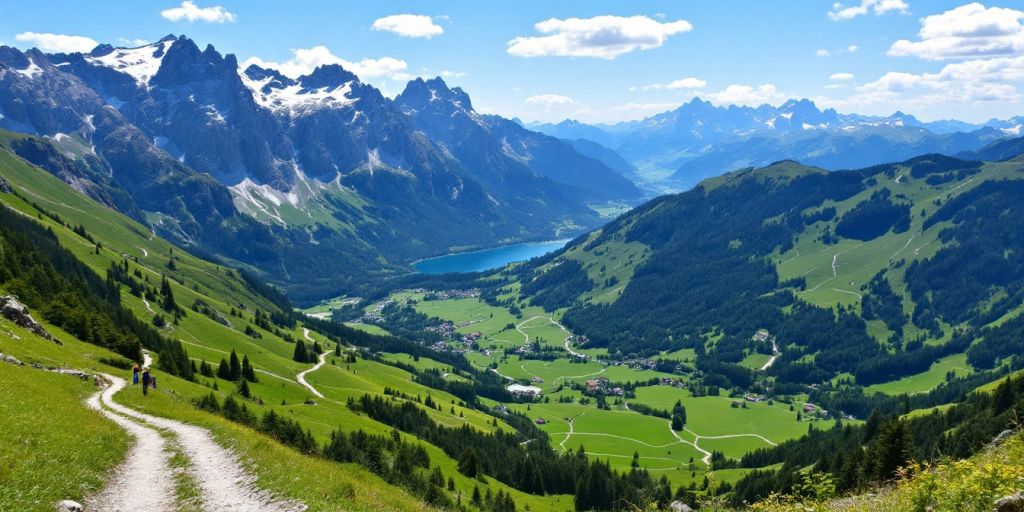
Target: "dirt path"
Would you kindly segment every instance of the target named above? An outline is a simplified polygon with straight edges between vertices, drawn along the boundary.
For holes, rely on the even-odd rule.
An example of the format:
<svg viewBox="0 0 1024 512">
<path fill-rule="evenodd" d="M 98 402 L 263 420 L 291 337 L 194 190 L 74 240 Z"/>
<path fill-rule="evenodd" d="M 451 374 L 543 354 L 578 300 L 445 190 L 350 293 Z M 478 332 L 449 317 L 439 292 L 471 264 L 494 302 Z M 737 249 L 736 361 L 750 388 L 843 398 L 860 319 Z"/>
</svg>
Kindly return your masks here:
<svg viewBox="0 0 1024 512">
<path fill-rule="evenodd" d="M 311 368 L 297 374 L 296 379 L 299 383 L 310 391 L 319 398 L 323 399 L 325 397 L 319 391 L 305 380 L 305 376 L 321 368 L 325 363 L 327 352 L 320 354 L 318 363 Z M 308 336 L 308 330 L 307 332 L 307 338 Z"/>
<path fill-rule="evenodd" d="M 862 299 L 862 295 L 859 293 L 851 291 L 839 289 L 837 288 L 832 288 L 831 290 L 836 292 L 853 295 L 857 297 L 858 299 Z"/>
<path fill-rule="evenodd" d="M 169 464 L 171 454 L 167 449 L 167 442 L 157 430 L 139 424 L 103 408 L 101 403 L 112 402 L 112 396 L 126 385 L 125 381 L 118 379 L 105 389 L 91 396 L 86 402 L 89 407 L 100 412 L 134 437 L 136 441 L 125 460 L 115 471 L 102 491 L 86 500 L 86 509 L 102 512 L 125 512 L 139 510 L 172 510 L 176 502 L 175 486 Z"/>
<path fill-rule="evenodd" d="M 104 373 L 104 377 L 113 385 L 100 395 L 103 407 L 124 417 L 143 422 L 149 426 L 169 432 L 177 439 L 182 451 L 190 463 L 189 474 L 200 489 L 203 510 L 232 511 L 270 511 L 285 512 L 304 511 L 307 507 L 298 503 L 277 500 L 264 491 L 254 488 L 255 478 L 244 470 L 238 460 L 230 451 L 216 443 L 209 432 L 202 428 L 177 421 L 145 414 L 112 401 L 113 394 L 125 386 L 125 380 Z M 117 498 L 132 501 L 131 510 L 165 510 L 167 507 L 143 508 L 138 505 L 138 495 L 125 493 Z M 152 359 L 145 353 L 144 358 L 147 367 Z M 153 473 L 153 468 L 147 468 L 146 473 Z M 128 464 L 135 463 L 130 457 Z"/>
<path fill-rule="evenodd" d="M 155 313 L 147 299 L 143 297 L 142 300 L 144 304 L 147 311 L 151 314 L 155 314 Z"/>
<path fill-rule="evenodd" d="M 315 340 L 311 337 L 309 328 L 304 327 L 302 328 L 305 339 L 311 342 L 315 342 Z"/>
<path fill-rule="evenodd" d="M 778 348 L 777 343 L 774 337 L 772 337 L 772 347 L 773 353 L 769 360 L 760 368 L 761 371 L 765 371 L 770 368 L 781 354 Z"/>
<path fill-rule="evenodd" d="M 199 489 L 202 510 L 246 512 L 250 511 L 295 512 L 305 511 L 307 507 L 300 503 L 278 500 L 254 486 L 255 478 L 244 470 L 234 454 L 214 441 L 212 435 L 205 429 L 173 420 L 144 414 L 114 401 L 113 396 L 127 386 L 126 380 L 111 375 L 100 374 L 109 384 L 105 390 L 90 397 L 87 402 L 88 406 L 98 410 L 136 438 L 136 443 L 125 462 L 117 468 L 105 489 L 87 501 L 91 510 L 115 512 L 143 510 L 175 510 L 177 498 L 173 472 L 169 466 L 170 453 L 167 444 L 175 442 L 189 462 L 189 476 Z M 148 368 L 153 362 L 149 353 L 143 353 L 143 366 Z"/>
<path fill-rule="evenodd" d="M 565 451 L 565 443 L 573 436 L 574 432 L 574 420 L 580 416 L 586 413 L 582 412 L 574 417 L 568 419 L 569 431 L 566 436 L 558 445 Z"/>
</svg>

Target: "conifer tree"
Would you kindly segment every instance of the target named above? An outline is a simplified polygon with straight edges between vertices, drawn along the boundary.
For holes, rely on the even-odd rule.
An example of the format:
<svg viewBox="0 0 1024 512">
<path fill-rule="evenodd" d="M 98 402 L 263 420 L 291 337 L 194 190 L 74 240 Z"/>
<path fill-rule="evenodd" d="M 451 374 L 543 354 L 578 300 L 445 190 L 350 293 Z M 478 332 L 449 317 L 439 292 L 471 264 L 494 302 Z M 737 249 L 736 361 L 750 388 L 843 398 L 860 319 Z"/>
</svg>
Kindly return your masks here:
<svg viewBox="0 0 1024 512">
<path fill-rule="evenodd" d="M 242 378 L 248 381 L 253 383 L 257 382 L 257 380 L 254 369 L 249 360 L 247 355 L 244 355 L 242 362 Z"/>
<path fill-rule="evenodd" d="M 161 304 L 164 310 L 168 312 L 174 312 L 177 308 L 172 289 L 166 276 L 162 276 L 161 285 Z"/>
<path fill-rule="evenodd" d="M 305 363 L 309 362 L 309 356 L 307 352 L 306 346 L 302 340 L 297 340 L 295 344 L 295 349 L 293 355 L 293 360 L 301 363 Z"/>
<path fill-rule="evenodd" d="M 251 398 L 251 392 L 248 385 L 248 381 L 243 379 L 238 387 L 238 393 L 243 397 L 247 398 Z"/>
<path fill-rule="evenodd" d="M 226 360 L 222 358 L 219 364 L 217 372 L 217 377 L 221 379 L 227 380 L 231 380 L 231 373 L 230 368 Z"/>
<path fill-rule="evenodd" d="M 239 381 L 242 377 L 242 369 L 240 361 L 235 351 L 236 350 L 232 350 L 229 360 L 230 370 L 230 380 L 235 381 Z"/>
</svg>

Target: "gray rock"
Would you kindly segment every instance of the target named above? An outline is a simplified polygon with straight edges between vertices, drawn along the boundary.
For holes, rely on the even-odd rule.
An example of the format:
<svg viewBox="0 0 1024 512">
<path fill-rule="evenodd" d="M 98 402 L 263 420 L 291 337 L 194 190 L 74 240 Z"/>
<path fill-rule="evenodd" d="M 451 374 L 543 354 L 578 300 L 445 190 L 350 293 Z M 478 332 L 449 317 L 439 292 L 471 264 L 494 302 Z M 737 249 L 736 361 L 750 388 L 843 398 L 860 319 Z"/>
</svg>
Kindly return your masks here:
<svg viewBox="0 0 1024 512">
<path fill-rule="evenodd" d="M 77 377 L 83 380 L 87 380 L 90 375 L 82 371 L 73 369 L 65 368 L 56 368 L 51 370 L 49 370 L 55 373 Z"/>
<path fill-rule="evenodd" d="M 998 446 L 1002 444 L 1014 435 L 1014 431 L 1009 429 L 1001 432 L 992 440 L 991 445 L 994 446 Z"/>
<path fill-rule="evenodd" d="M 15 365 L 20 366 L 25 365 L 21 361 L 14 357 L 6 354 L 0 353 L 0 360 Z"/>
<path fill-rule="evenodd" d="M 83 512 L 83 506 L 77 502 L 70 500 L 63 500 L 56 504 L 56 510 L 60 512 Z"/>
<path fill-rule="evenodd" d="M 1019 491 L 1015 493 L 1001 498 L 995 502 L 995 508 L 996 512 L 1024 512 L 1024 492 Z"/>
<path fill-rule="evenodd" d="M 11 193 L 12 190 L 10 185 L 1 175 L 0 177 L 0 193 Z"/>
<path fill-rule="evenodd" d="M 677 500 L 670 503 L 669 508 L 672 512 L 693 512 L 693 509 L 688 505 L 681 501 Z"/>
<path fill-rule="evenodd" d="M 21 327 L 25 328 L 42 337 L 58 344 L 62 344 L 43 328 L 31 315 L 27 306 L 21 302 L 14 296 L 7 295 L 5 296 L 0 296 L 0 315 Z"/>
</svg>

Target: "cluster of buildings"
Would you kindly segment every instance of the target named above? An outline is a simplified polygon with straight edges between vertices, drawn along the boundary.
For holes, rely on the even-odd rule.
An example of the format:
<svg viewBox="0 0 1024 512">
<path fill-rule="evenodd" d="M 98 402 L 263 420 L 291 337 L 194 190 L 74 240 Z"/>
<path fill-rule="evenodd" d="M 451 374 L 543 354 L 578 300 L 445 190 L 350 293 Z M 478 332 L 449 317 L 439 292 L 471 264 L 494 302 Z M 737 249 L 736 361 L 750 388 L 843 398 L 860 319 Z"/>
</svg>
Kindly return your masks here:
<svg viewBox="0 0 1024 512">
<path fill-rule="evenodd" d="M 591 394 L 601 394 L 619 396 L 624 396 L 624 390 L 620 387 L 609 387 L 609 380 L 605 377 L 597 377 L 599 378 L 589 380 L 586 382 L 584 392 Z"/>
<path fill-rule="evenodd" d="M 481 295 L 479 289 L 469 289 L 467 290 L 449 290 L 435 291 L 431 292 L 425 296 L 425 300 L 443 300 L 454 299 L 477 298 Z"/>
<path fill-rule="evenodd" d="M 506 389 L 513 395 L 519 398 L 531 398 L 531 399 L 540 397 L 542 392 L 541 388 L 534 386 L 529 386 L 518 384 L 511 384 Z"/>
<path fill-rule="evenodd" d="M 395 303 L 395 300 L 388 298 L 374 304 L 371 311 L 364 312 L 359 319 L 360 322 L 367 323 L 374 323 L 382 320 L 382 311 L 387 307 Z"/>
</svg>

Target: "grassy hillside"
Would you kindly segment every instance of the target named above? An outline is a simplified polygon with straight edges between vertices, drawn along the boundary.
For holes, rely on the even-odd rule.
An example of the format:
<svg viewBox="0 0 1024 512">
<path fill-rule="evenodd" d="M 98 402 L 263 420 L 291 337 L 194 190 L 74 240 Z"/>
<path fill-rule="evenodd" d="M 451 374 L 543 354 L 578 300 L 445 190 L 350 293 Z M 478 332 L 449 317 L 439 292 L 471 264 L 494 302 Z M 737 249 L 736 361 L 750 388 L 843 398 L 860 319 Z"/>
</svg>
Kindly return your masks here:
<svg viewBox="0 0 1024 512">
<path fill-rule="evenodd" d="M 1009 352 L 961 335 L 967 330 L 994 330 L 1020 314 L 1018 297 L 1024 288 L 1015 269 L 1022 227 L 1013 212 L 1024 167 L 1018 162 L 983 163 L 930 155 L 895 164 L 831 173 L 789 162 L 735 172 L 706 181 L 691 192 L 659 198 L 570 243 L 562 252 L 504 272 L 505 285 L 496 296 L 560 311 L 568 328 L 591 339 L 587 347 L 605 347 L 618 356 L 650 356 L 662 351 L 697 349 L 699 365 L 727 377 L 719 385 L 748 387 L 774 350 L 769 344 L 751 342 L 751 336 L 762 327 L 774 335 L 780 355 L 765 372 L 777 386 L 819 384 L 852 378 L 871 392 L 892 394 L 925 392 L 952 377 L 1013 365 Z M 992 226 L 984 221 L 997 214 L 1010 221 Z M 814 330 L 829 333 L 829 340 L 810 333 Z"/>
<path fill-rule="evenodd" d="M 254 398 L 245 405 L 256 415 L 272 410 L 298 421 L 320 443 L 327 443 L 333 430 L 362 431 L 372 435 L 390 435 L 392 429 L 346 407 L 346 400 L 368 394 L 382 395 L 386 388 L 397 389 L 411 397 L 430 397 L 446 406 L 442 411 L 414 402 L 439 423 L 451 426 L 469 425 L 482 431 L 513 430 L 505 423 L 462 404 L 461 398 L 416 382 L 413 375 L 402 369 L 359 357 L 355 363 L 345 363 L 343 357 L 331 358 L 323 369 L 308 375 L 306 380 L 326 396 L 321 400 L 297 381 L 296 374 L 313 366 L 292 360 L 296 342 L 330 348 L 336 344 L 324 335 L 293 322 L 270 320 L 270 314 L 280 311 L 274 292 L 242 277 L 238 272 L 195 257 L 152 235 L 140 224 L 86 198 L 51 175 L 4 151 L 0 151 L 0 173 L 15 193 L 0 195 L 0 201 L 53 231 L 60 245 L 99 276 L 105 276 L 112 265 L 127 266 L 127 273 L 147 289 L 158 290 L 164 275 L 184 316 L 165 309 L 158 298 L 134 295 L 122 284 L 119 302 L 141 320 L 155 325 L 154 317 L 164 317 L 157 332 L 169 339 L 179 340 L 197 366 L 206 361 L 215 367 L 233 351 L 249 358 L 256 371 L 257 382 L 247 383 Z M 193 383 L 164 374 L 160 379 L 164 392 L 144 402 L 135 402 L 142 397 L 121 393 L 117 399 L 154 413 L 208 425 L 222 442 L 234 446 L 268 488 L 308 503 L 315 509 L 335 509 L 338 496 L 344 496 L 347 509 L 422 508 L 419 500 L 353 464 L 340 465 L 304 455 L 224 419 L 198 410 L 191 402 L 213 391 L 220 399 L 236 392 L 238 383 L 214 377 L 197 376 Z M 97 359 L 116 355 L 65 336 L 65 346 L 50 345 L 37 339 L 25 344 L 6 334 L 0 336 L 0 350 L 26 361 L 36 361 L 49 365 L 123 372 L 100 364 Z M 474 488 L 513 494 L 518 502 L 537 510 L 562 510 L 571 507 L 571 497 L 533 497 L 491 480 L 478 482 L 455 471 L 456 461 L 435 446 L 425 445 L 431 464 L 453 479 L 454 491 L 447 491 L 450 500 L 471 495 Z M 18 428 L 36 428 L 57 412 L 40 395 L 40 401 L 17 406 L 38 411 L 38 423 L 18 424 Z M 99 484 L 104 470 L 117 460 L 95 461 L 96 472 L 82 477 L 80 496 Z M 43 310 L 32 312 L 50 329 L 56 329 Z M 72 440 L 82 444 L 81 451 L 99 440 L 82 436 Z M 80 403 L 74 413 L 94 417 Z M 71 390 L 68 404 L 85 392 Z M 0 372 L 6 376 L 12 369 L 0 364 Z M 55 489 L 48 498 L 64 497 Z M 413 437 L 402 435 L 407 441 L 419 444 Z M 322 486 L 326 474 L 332 485 Z"/>
</svg>

